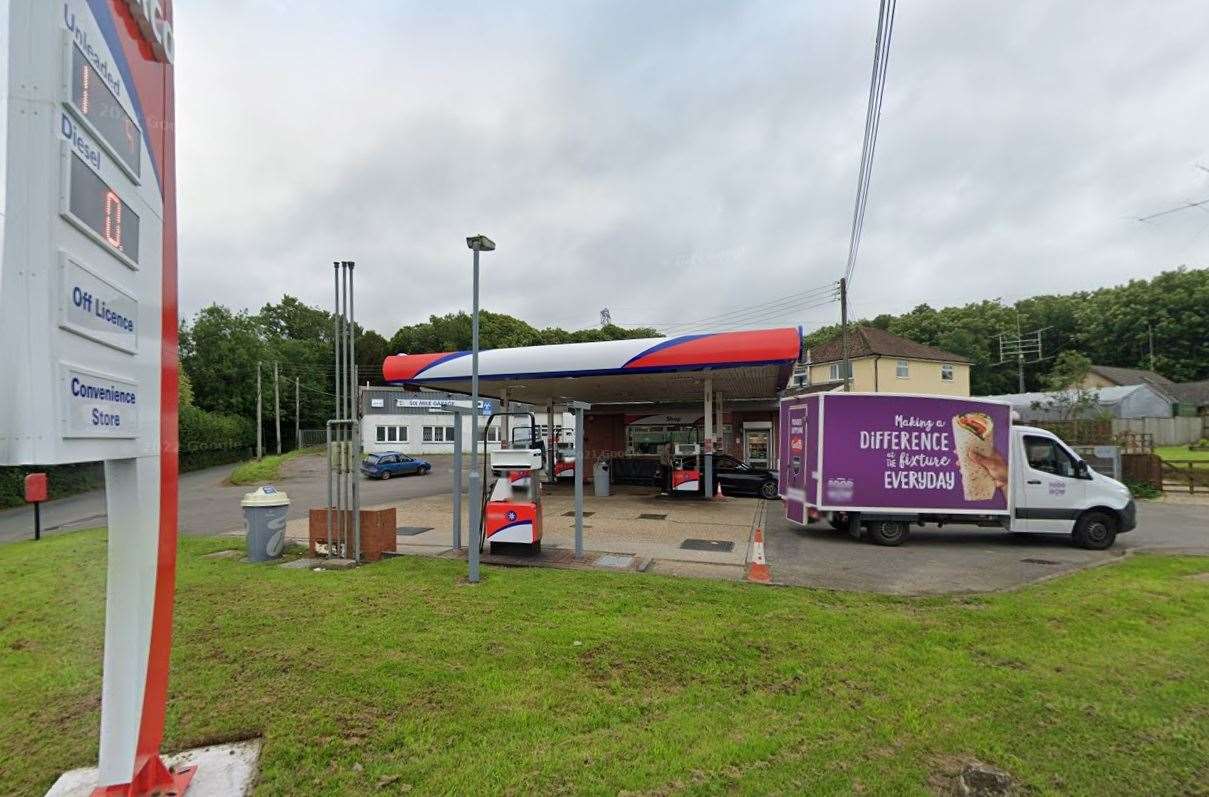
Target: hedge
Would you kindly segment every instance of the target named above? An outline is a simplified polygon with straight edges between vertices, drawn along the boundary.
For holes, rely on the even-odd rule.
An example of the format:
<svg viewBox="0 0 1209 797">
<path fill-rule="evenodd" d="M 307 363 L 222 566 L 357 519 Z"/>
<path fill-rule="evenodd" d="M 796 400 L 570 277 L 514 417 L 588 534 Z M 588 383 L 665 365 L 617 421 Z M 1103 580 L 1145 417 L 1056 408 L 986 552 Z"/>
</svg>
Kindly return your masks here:
<svg viewBox="0 0 1209 797">
<path fill-rule="evenodd" d="M 255 440 L 255 427 L 252 421 L 238 416 L 207 412 L 193 406 L 181 407 L 179 420 L 180 464 L 182 472 L 243 460 L 249 457 Z M 24 476 L 32 472 L 47 472 L 51 500 L 98 488 L 104 485 L 103 468 L 99 462 L 46 467 L 38 466 L 0 468 L 0 509 L 24 505 Z"/>
</svg>

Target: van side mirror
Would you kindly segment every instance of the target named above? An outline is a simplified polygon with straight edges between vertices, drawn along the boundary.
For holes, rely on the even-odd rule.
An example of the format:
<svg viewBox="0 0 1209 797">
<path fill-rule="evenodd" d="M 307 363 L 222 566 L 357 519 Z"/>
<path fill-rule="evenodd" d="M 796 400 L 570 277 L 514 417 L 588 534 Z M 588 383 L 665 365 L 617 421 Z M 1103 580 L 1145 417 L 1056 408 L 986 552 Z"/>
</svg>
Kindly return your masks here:
<svg viewBox="0 0 1209 797">
<path fill-rule="evenodd" d="M 1076 474 L 1079 479 L 1091 479 L 1090 470 L 1087 461 L 1079 460 L 1076 466 Z"/>
</svg>

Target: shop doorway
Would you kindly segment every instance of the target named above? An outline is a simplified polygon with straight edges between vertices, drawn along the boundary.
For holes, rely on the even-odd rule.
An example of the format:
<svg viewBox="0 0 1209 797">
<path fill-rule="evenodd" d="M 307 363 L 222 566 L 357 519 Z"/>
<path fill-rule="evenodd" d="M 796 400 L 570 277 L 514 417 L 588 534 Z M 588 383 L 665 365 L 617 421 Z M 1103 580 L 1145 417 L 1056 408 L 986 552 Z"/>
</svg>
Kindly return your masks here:
<svg viewBox="0 0 1209 797">
<path fill-rule="evenodd" d="M 752 467 L 767 468 L 771 466 L 773 453 L 771 449 L 771 424 L 765 423 L 761 424 L 744 424 L 743 446 L 744 460 L 749 463 Z"/>
</svg>

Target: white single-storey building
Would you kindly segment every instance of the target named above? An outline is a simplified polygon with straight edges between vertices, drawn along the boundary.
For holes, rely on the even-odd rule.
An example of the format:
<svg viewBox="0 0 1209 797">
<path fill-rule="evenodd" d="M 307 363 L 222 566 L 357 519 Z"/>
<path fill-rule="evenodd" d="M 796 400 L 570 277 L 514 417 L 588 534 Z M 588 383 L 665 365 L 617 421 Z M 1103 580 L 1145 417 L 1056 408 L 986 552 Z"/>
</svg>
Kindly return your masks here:
<svg viewBox="0 0 1209 797">
<path fill-rule="evenodd" d="M 426 390 L 409 390 L 398 387 L 361 387 L 362 414 L 361 429 L 364 453 L 392 451 L 422 456 L 453 453 L 457 415 L 450 408 L 470 409 L 470 399 L 465 395 Z M 514 415 L 509 422 L 512 439 L 518 444 L 527 443 L 529 436 L 529 420 Z M 560 440 L 570 440 L 575 425 L 571 413 L 555 413 L 555 426 Z M 503 411 L 497 400 L 484 398 L 480 403 L 479 429 L 481 442 L 484 425 L 491 413 Z M 503 423 L 498 418 L 487 431 L 487 451 L 500 449 Z M 468 413 L 461 413 L 463 453 L 468 453 L 470 446 L 470 418 Z M 539 436 L 547 435 L 547 417 L 544 408 L 534 411 Z M 513 402 L 511 412 L 527 412 L 534 408 Z"/>
</svg>

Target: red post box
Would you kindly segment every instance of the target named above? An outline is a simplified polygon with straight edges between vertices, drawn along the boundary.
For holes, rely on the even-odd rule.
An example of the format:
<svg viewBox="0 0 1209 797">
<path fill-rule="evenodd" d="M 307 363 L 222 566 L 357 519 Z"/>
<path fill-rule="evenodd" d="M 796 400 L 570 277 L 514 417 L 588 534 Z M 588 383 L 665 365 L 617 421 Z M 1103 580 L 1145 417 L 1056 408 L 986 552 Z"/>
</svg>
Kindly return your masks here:
<svg viewBox="0 0 1209 797">
<path fill-rule="evenodd" d="M 27 503 L 39 503 L 48 500 L 48 479 L 46 473 L 31 473 L 26 476 L 24 481 L 25 495 L 25 499 Z"/>
</svg>

